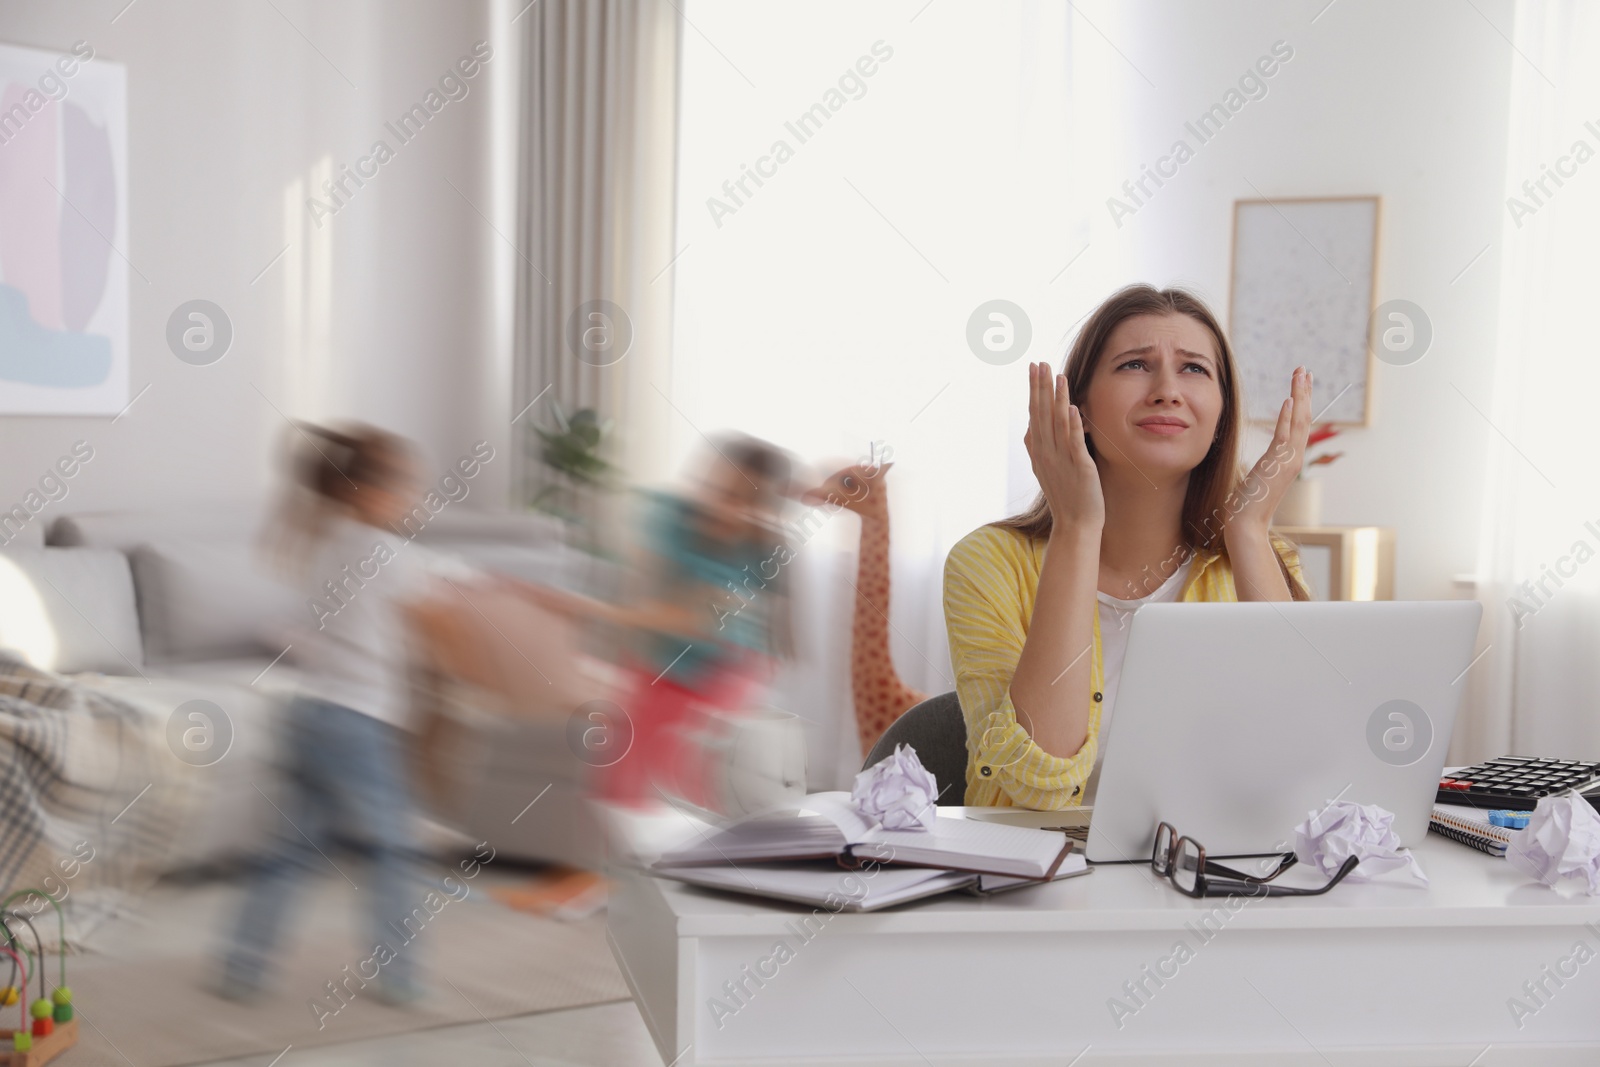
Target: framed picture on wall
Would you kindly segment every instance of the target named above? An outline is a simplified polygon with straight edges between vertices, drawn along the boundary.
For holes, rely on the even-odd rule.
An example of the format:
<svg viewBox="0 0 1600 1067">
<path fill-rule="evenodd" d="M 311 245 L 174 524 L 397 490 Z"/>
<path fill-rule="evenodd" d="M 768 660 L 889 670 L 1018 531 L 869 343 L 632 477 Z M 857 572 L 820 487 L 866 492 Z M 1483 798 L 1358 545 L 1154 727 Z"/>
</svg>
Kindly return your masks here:
<svg viewBox="0 0 1600 1067">
<path fill-rule="evenodd" d="M 129 290 L 126 116 L 126 67 L 98 57 L 87 41 L 56 51 L 0 45 L 0 414 L 116 415 L 129 401 Z"/>
<path fill-rule="evenodd" d="M 1288 397 L 1294 367 L 1305 365 L 1313 374 L 1312 409 L 1319 422 L 1366 426 L 1372 418 L 1371 378 L 1374 359 L 1368 344 L 1368 328 L 1376 293 L 1380 198 L 1376 196 L 1235 200 L 1228 330 L 1238 363 L 1248 419 L 1274 425 L 1284 399 Z"/>
</svg>

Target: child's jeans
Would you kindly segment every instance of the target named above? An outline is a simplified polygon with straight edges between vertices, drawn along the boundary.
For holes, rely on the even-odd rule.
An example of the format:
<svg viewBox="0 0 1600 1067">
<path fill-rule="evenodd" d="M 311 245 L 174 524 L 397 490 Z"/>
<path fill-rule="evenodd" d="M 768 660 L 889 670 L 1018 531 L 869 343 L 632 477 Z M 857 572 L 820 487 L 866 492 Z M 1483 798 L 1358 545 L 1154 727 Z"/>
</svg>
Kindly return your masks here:
<svg viewBox="0 0 1600 1067">
<path fill-rule="evenodd" d="M 398 728 L 344 706 L 302 697 L 292 702 L 286 712 L 288 790 L 276 819 L 280 830 L 275 847 L 250 882 L 225 964 L 224 981 L 246 990 L 261 987 L 279 944 L 285 919 L 292 915 L 294 889 L 308 872 L 333 876 L 335 830 L 369 861 L 352 869 L 348 863 L 338 869 L 357 886 L 368 917 L 370 937 L 354 960 L 376 959 L 380 974 L 363 973 L 391 995 L 408 996 L 414 993 L 415 945 L 409 942 L 419 931 L 412 908 L 427 916 L 420 880 L 414 879 L 407 853 L 410 809 L 403 735 Z M 374 953 L 377 944 L 388 945 L 389 953 Z"/>
</svg>

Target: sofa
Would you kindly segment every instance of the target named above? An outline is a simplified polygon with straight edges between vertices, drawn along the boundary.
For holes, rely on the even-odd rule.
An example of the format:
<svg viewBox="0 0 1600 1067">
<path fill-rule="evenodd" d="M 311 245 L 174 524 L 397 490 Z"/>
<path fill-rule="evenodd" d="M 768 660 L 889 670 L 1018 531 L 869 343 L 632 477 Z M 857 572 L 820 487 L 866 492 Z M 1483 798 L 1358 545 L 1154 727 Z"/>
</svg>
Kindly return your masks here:
<svg viewBox="0 0 1600 1067">
<path fill-rule="evenodd" d="M 261 618 L 297 608 L 291 593 L 263 573 L 254 550 L 265 511 L 260 503 L 237 501 L 161 509 L 67 514 L 15 530 L 0 552 L 0 642 L 34 663 L 126 700 L 165 726 L 176 774 L 186 775 L 197 797 L 165 864 L 172 871 L 229 863 L 260 850 L 281 822 L 277 724 L 296 677 L 261 632 Z M 424 834 L 441 829 L 489 841 L 502 857 L 590 866 L 599 860 L 585 802 L 587 766 L 568 743 L 569 710 L 581 699 L 609 697 L 615 683 L 605 659 L 553 616 L 538 617 L 529 604 L 462 594 L 459 626 L 478 627 L 468 643 L 490 650 L 487 660 L 528 665 L 543 679 L 539 687 L 497 691 L 438 679 L 418 687 L 435 716 L 422 757 L 428 764 Z M 447 506 L 413 534 L 417 542 L 485 571 L 569 589 L 603 592 L 615 584 L 616 573 L 565 544 L 560 523 L 544 515 L 477 512 Z"/>
</svg>

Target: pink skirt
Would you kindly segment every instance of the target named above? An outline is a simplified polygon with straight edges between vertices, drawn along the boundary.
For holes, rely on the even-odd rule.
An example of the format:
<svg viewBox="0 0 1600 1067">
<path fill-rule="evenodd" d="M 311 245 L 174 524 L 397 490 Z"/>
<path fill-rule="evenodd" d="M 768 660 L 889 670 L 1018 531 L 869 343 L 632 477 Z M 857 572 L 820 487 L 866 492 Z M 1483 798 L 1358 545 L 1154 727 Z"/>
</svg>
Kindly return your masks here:
<svg viewBox="0 0 1600 1067">
<path fill-rule="evenodd" d="M 677 798 L 714 811 L 716 806 L 711 763 L 702 740 L 718 731 L 716 713 L 736 712 L 752 708 L 775 676 L 777 664 L 772 656 L 744 649 L 735 658 L 711 669 L 693 690 L 678 684 L 632 656 L 625 656 L 622 664 L 630 678 L 624 710 L 632 726 L 632 744 L 620 760 L 600 770 L 598 786 L 601 798 L 638 807 Z"/>
</svg>

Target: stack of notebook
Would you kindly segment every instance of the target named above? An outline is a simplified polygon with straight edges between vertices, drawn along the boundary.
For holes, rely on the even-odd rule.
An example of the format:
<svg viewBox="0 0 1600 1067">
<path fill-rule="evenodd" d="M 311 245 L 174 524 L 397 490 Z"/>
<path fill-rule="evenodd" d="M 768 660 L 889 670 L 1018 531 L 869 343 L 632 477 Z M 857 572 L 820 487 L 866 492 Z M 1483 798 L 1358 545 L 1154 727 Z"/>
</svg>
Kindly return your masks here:
<svg viewBox="0 0 1600 1067">
<path fill-rule="evenodd" d="M 1040 830 L 941 815 L 930 830 L 885 830 L 858 813 L 847 791 L 813 793 L 796 809 L 758 813 L 727 825 L 687 847 L 663 855 L 651 867 L 656 874 L 694 884 L 840 910 L 867 911 L 951 891 L 985 894 L 1087 873 L 1085 858 L 1073 852 L 1073 841 L 1059 830 Z"/>
<path fill-rule="evenodd" d="M 1489 854 L 1503 857 L 1509 844 L 1520 830 L 1491 825 L 1488 811 L 1465 805 L 1435 804 L 1430 821 L 1430 830 Z"/>
</svg>

